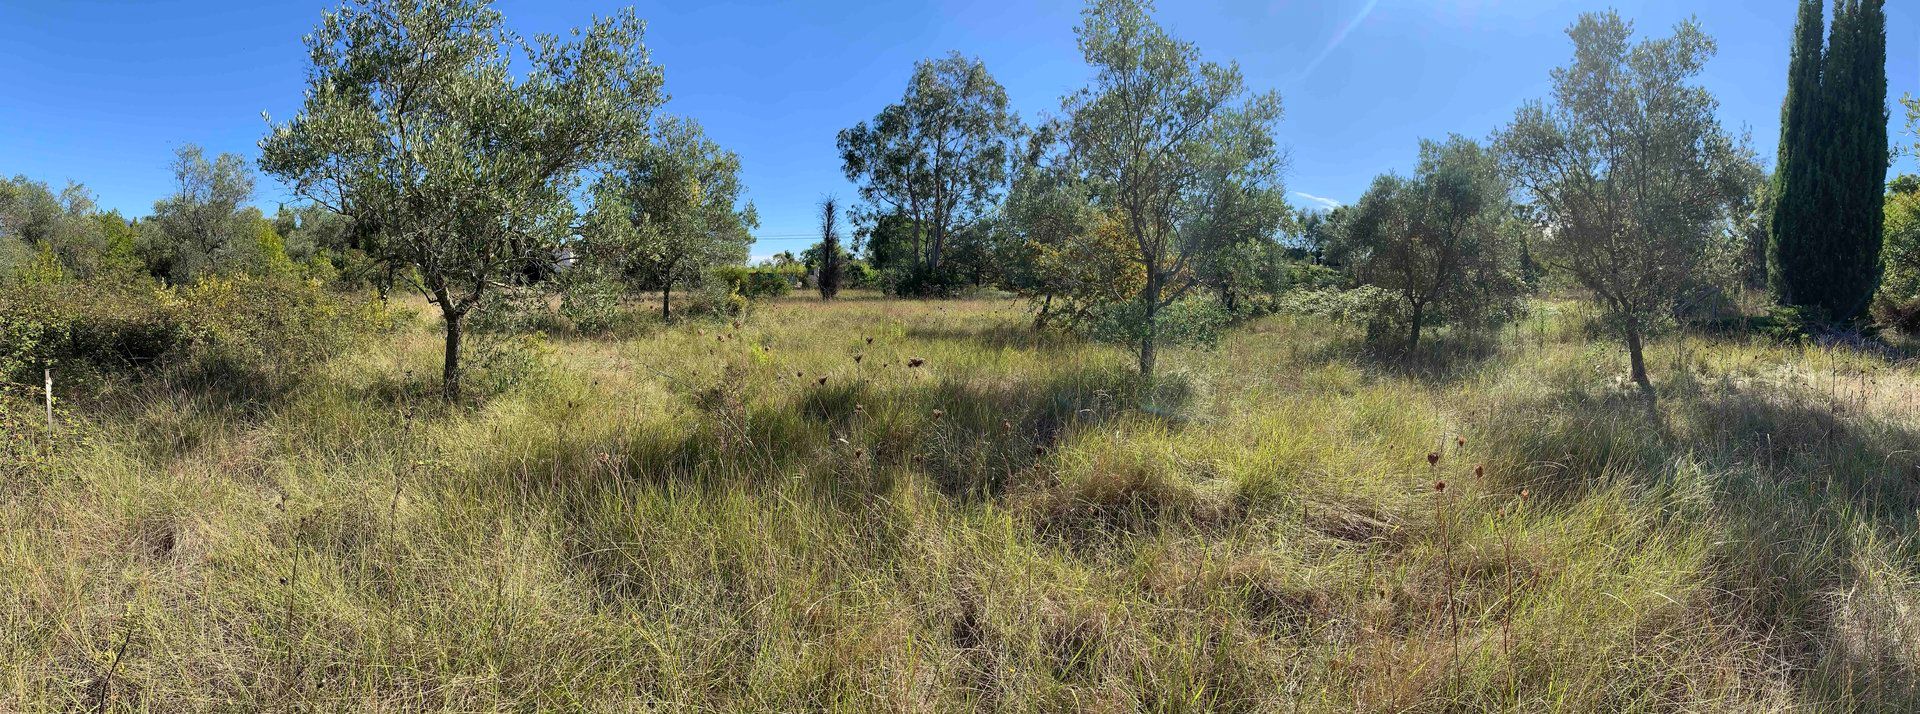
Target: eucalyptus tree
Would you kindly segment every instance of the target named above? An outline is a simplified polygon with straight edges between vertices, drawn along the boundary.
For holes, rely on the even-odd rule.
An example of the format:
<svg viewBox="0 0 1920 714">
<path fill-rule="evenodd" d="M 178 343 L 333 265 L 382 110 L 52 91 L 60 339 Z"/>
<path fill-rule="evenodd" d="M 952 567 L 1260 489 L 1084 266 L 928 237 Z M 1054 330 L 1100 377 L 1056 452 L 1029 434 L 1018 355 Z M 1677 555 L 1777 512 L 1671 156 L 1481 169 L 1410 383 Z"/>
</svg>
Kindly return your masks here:
<svg viewBox="0 0 1920 714">
<path fill-rule="evenodd" d="M 1013 143 L 1022 130 L 1018 117 L 1010 110 L 1006 92 L 978 59 L 969 59 L 956 52 L 940 59 L 917 62 L 903 99 L 882 109 L 872 120 L 838 132 L 837 143 L 846 177 L 858 185 L 859 195 L 867 204 L 860 219 L 871 225 L 886 216 L 903 216 L 911 225 L 913 283 L 939 287 L 944 276 L 939 275 L 950 237 L 992 210 L 1006 182 Z"/>
<path fill-rule="evenodd" d="M 1576 47 L 1572 64 L 1552 71 L 1552 101 L 1525 104 L 1497 140 L 1509 169 L 1537 205 L 1547 225 L 1541 248 L 1548 262 L 1576 278 L 1601 305 L 1624 338 L 1631 362 L 1631 379 L 1651 395 L 1642 347 L 1644 335 L 1670 317 L 1678 296 L 1693 279 L 1729 210 L 1742 191 L 1741 172 L 1748 152 L 1725 133 L 1715 115 L 1717 102 L 1707 90 L 1691 82 L 1716 47 L 1691 19 L 1677 24 L 1669 37 L 1633 42 L 1633 26 L 1613 12 L 1583 15 L 1567 32 Z"/>
<path fill-rule="evenodd" d="M 1116 219 L 1146 277 L 1128 328 L 1138 347 L 1139 369 L 1148 376 L 1154 372 L 1160 312 L 1196 284 L 1192 268 L 1196 260 L 1236 239 L 1236 235 L 1202 229 L 1237 198 L 1260 192 L 1279 193 L 1283 158 L 1271 133 L 1282 112 L 1278 93 L 1250 94 L 1237 65 L 1202 61 L 1194 44 L 1174 39 L 1149 16 L 1153 5 L 1147 0 L 1093 0 L 1085 10 L 1077 31 L 1079 48 L 1096 73 L 1091 86 L 1065 98 L 1067 158 L 1096 201 Z"/>
<path fill-rule="evenodd" d="M 1508 182 L 1502 177 L 1497 157 L 1472 140 L 1455 134 L 1442 143 L 1423 139 L 1414 176 L 1381 175 L 1353 209 L 1352 223 L 1329 251 L 1363 283 L 1384 289 L 1400 298 L 1408 351 L 1418 347 L 1423 328 L 1437 316 L 1459 320 L 1496 313 L 1520 292 L 1519 249 L 1505 225 L 1512 212 Z"/>
<path fill-rule="evenodd" d="M 307 41 L 311 56 L 305 101 L 298 117 L 274 127 L 262 143 L 261 168 L 284 181 L 294 193 L 352 219 L 359 230 L 378 236 L 383 258 L 407 268 L 405 277 L 441 311 L 445 332 L 444 397 L 458 399 L 463 321 L 492 286 L 532 263 L 548 261 L 574 228 L 575 210 L 570 198 L 585 171 L 641 139 L 652 111 L 662 102 L 662 76 L 642 44 L 644 25 L 628 9 L 564 38 L 545 34 L 528 40 L 504 27 L 501 16 L 484 0 L 354 0 L 326 16 Z"/>
<path fill-rule="evenodd" d="M 672 319 L 671 296 L 675 284 L 692 285 L 714 267 L 746 261 L 752 238 L 750 231 L 758 225 L 757 213 L 751 202 L 743 202 L 739 157 L 707 138 L 697 121 L 668 116 L 655 124 L 652 141 L 631 143 L 594 186 L 595 204 L 583 234 L 588 268 L 605 271 L 632 290 L 659 289 L 663 319 Z"/>
</svg>

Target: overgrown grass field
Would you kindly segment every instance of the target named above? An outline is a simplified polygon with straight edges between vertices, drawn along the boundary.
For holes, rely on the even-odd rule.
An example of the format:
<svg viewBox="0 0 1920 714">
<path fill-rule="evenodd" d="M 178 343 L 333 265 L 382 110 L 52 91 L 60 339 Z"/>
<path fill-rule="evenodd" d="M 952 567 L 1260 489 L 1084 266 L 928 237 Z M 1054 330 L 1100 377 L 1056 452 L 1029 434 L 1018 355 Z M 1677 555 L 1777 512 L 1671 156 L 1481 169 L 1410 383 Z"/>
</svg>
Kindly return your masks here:
<svg viewBox="0 0 1920 714">
<path fill-rule="evenodd" d="M 1551 304 L 1486 346 L 1447 346 L 1416 365 L 1368 356 L 1356 331 L 1290 317 L 1263 317 L 1211 348 L 1169 351 L 1156 382 L 1142 382 L 1126 349 L 1031 332 L 1022 303 L 996 300 L 909 302 L 859 296 L 830 303 L 789 297 L 736 322 L 689 322 L 622 339 L 553 337 L 508 351 L 482 400 L 452 408 L 438 400 L 438 326 L 422 318 L 366 340 L 281 390 L 173 378 L 70 413 L 54 439 L 22 431 L 0 495 L 0 710 L 11 711 L 1287 711 L 1912 711 L 1920 708 L 1920 546 L 1913 538 L 1920 481 L 1920 372 L 1881 353 L 1708 335 L 1669 335 L 1650 347 L 1657 405 L 1623 382 L 1625 357 L 1568 303 Z"/>
</svg>

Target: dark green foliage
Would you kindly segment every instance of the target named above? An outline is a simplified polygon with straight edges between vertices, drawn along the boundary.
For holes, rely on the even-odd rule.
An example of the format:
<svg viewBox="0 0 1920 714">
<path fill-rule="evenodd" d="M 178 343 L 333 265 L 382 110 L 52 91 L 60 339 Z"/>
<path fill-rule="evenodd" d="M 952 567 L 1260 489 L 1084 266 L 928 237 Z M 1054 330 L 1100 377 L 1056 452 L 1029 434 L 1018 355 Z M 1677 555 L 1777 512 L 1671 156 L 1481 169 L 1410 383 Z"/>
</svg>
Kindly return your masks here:
<svg viewBox="0 0 1920 714">
<path fill-rule="evenodd" d="M 1788 95 L 1783 106 L 1779 161 L 1772 188 L 1774 201 L 1769 250 L 1769 273 L 1776 300 L 1845 322 L 1861 316 L 1881 279 L 1880 256 L 1883 233 L 1882 185 L 1889 158 L 1886 131 L 1885 19 L 1882 0 L 1838 0 L 1824 55 L 1820 43 L 1822 12 L 1819 0 L 1802 0 L 1789 73 Z"/>
<path fill-rule="evenodd" d="M 1391 307 L 1404 329 L 1401 335 L 1408 351 L 1418 347 L 1423 327 L 1445 323 L 1463 326 L 1497 325 L 1517 312 L 1518 298 L 1526 286 L 1520 269 L 1519 232 L 1508 228 L 1513 212 L 1510 184 L 1501 176 L 1497 157 L 1473 140 L 1455 134 L 1444 141 L 1421 141 L 1419 166 L 1412 177 L 1382 174 L 1354 208 L 1352 226 L 1324 248 L 1324 253 L 1352 271 L 1359 282 L 1393 292 L 1402 304 Z"/>
<path fill-rule="evenodd" d="M 1874 321 L 1910 335 L 1920 334 L 1920 177 L 1904 175 L 1890 182 L 1885 202 L 1884 235 L 1885 244 L 1884 255 L 1885 277 L 1873 308 Z"/>
<path fill-rule="evenodd" d="M 358 301 L 327 291 L 314 282 L 290 277 L 210 278 L 179 288 L 74 281 L 16 282 L 0 287 L 0 381 L 37 384 L 44 369 L 52 368 L 66 389 L 84 391 L 120 380 L 136 379 L 164 370 L 195 372 L 204 376 L 247 377 L 249 383 L 294 381 L 307 373 L 302 367 L 333 355 L 353 337 L 388 321 L 376 303 Z"/>
<path fill-rule="evenodd" d="M 727 285 L 731 292 L 738 294 L 748 299 L 757 299 L 786 296 L 793 290 L 794 276 L 786 270 L 775 268 L 751 268 L 744 266 L 724 266 L 713 271 L 713 277 Z"/>
<path fill-rule="evenodd" d="M 829 197 L 821 202 L 822 240 L 816 247 L 818 251 L 815 267 L 817 271 L 816 285 L 822 298 L 830 300 L 837 296 L 841 286 L 842 270 L 846 257 L 840 241 L 838 225 L 838 205 L 836 199 Z"/>
<path fill-rule="evenodd" d="M 893 274 L 895 287 L 914 294 L 943 295 L 968 277 L 952 274 L 960 265 L 948 265 L 965 232 L 991 213 L 1003 190 L 1015 138 L 1023 132 L 1018 115 L 1010 110 L 1006 92 L 979 60 L 956 54 L 917 63 L 901 101 L 884 107 L 873 119 L 837 133 L 837 141 L 846 177 L 857 184 L 864 205 L 855 207 L 854 219 L 871 231 L 874 265 Z"/>
</svg>

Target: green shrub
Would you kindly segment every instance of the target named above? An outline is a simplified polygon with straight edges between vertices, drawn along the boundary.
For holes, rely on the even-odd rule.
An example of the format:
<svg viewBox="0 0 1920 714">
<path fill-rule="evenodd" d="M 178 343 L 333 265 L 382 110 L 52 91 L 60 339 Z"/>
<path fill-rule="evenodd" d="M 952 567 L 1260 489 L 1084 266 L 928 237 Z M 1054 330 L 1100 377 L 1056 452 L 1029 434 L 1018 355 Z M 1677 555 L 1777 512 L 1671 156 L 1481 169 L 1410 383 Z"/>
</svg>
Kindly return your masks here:
<svg viewBox="0 0 1920 714">
<path fill-rule="evenodd" d="M 17 383 L 37 380 L 42 369 L 52 368 L 61 373 L 61 382 L 82 391 L 107 379 L 136 379 L 165 368 L 195 368 L 202 371 L 237 370 L 281 378 L 297 377 L 303 366 L 326 359 L 357 334 L 391 327 L 391 319 L 376 301 L 351 299 L 324 289 L 317 282 L 284 276 L 257 277 L 210 277 L 181 288 L 128 285 L 102 285 L 68 281 L 11 284 L 0 290 L 0 378 Z"/>
<path fill-rule="evenodd" d="M 605 334 L 611 332 L 621 323 L 623 314 L 621 307 L 622 287 L 615 281 L 595 279 L 565 283 L 561 293 L 560 314 L 572 324 L 574 331 L 583 334 Z"/>
<path fill-rule="evenodd" d="M 536 382 L 547 373 L 547 367 L 552 350 L 540 332 L 513 334 L 485 334 L 475 340 L 467 381 L 474 392 L 481 395 L 499 395 L 525 384 Z"/>
<path fill-rule="evenodd" d="M 501 288 L 487 292 L 466 319 L 469 332 L 478 333 L 519 334 L 554 330 L 560 327 L 557 315 L 549 307 L 548 294 L 533 288 Z"/>
<path fill-rule="evenodd" d="M 1179 299 L 1156 312 L 1154 319 L 1157 343 L 1164 345 L 1188 345 L 1213 346 L 1231 323 L 1233 317 L 1218 302 L 1207 296 L 1195 294 Z M 1135 299 L 1123 302 L 1104 304 L 1092 309 L 1083 327 L 1089 337 L 1097 340 L 1126 344 L 1136 343 L 1142 338 L 1148 324 L 1141 303 Z"/>
<path fill-rule="evenodd" d="M 767 268 L 756 268 L 735 265 L 716 268 L 712 275 L 726 285 L 731 293 L 736 293 L 750 300 L 785 296 L 791 292 L 798 276 L 795 269 Z"/>
<path fill-rule="evenodd" d="M 63 381 L 88 380 L 102 375 L 144 372 L 184 349 L 194 335 L 184 312 L 151 292 L 143 295 L 131 291 L 103 290 L 75 282 L 17 283 L 0 292 L 0 377 L 16 383 L 37 383 L 42 369 L 53 368 L 64 373 Z"/>
<path fill-rule="evenodd" d="M 745 313 L 749 300 L 731 285 L 724 281 L 705 281 L 701 286 L 687 292 L 685 301 L 682 307 L 676 309 L 676 315 L 683 313 L 689 316 L 724 317 L 728 318 L 740 316 Z"/>
</svg>

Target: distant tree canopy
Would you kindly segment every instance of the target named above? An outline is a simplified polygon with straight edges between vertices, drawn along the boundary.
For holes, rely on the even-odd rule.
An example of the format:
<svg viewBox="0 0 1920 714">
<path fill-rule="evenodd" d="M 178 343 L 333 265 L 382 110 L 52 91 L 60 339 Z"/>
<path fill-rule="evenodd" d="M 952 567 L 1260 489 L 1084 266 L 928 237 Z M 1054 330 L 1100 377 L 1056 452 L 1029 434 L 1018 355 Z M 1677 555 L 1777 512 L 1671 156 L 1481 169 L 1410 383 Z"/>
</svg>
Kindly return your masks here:
<svg viewBox="0 0 1920 714">
<path fill-rule="evenodd" d="M 1424 326 L 1437 320 L 1465 322 L 1506 316 L 1523 287 L 1519 244 L 1506 224 L 1513 214 L 1508 183 L 1503 179 L 1497 157 L 1472 140 L 1455 134 L 1443 142 L 1421 141 L 1419 162 L 1413 176 L 1381 175 L 1353 209 L 1351 224 L 1326 250 L 1336 262 L 1348 268 L 1360 283 L 1378 287 L 1396 295 L 1401 303 L 1392 321 L 1405 325 L 1407 350 L 1417 348 Z"/>
<path fill-rule="evenodd" d="M 1748 157 L 1722 129 L 1714 113 L 1718 103 L 1706 89 L 1690 83 L 1714 51 L 1713 42 L 1691 20 L 1678 24 L 1670 37 L 1632 42 L 1632 24 L 1611 12 L 1583 15 L 1568 31 L 1576 51 L 1571 65 L 1553 71 L 1553 100 L 1525 104 L 1497 141 L 1510 170 L 1537 205 L 1548 224 L 1541 249 L 1549 264 L 1568 273 L 1595 296 L 1626 340 L 1633 381 L 1651 393 L 1642 347 L 1644 336 L 1672 315 L 1673 305 L 1699 268 L 1717 229 L 1743 190 L 1739 174 Z"/>
<path fill-rule="evenodd" d="M 943 58 L 918 62 L 901 102 L 884 107 L 874 119 L 839 132 L 837 142 L 847 178 L 859 185 L 859 195 L 866 205 L 857 217 L 869 227 L 867 243 L 878 267 L 907 274 L 898 280 L 907 292 L 929 294 L 946 292 L 956 280 L 944 268 L 954 235 L 992 210 L 1005 186 L 1012 145 L 1022 130 L 1018 117 L 1010 110 L 1005 90 L 987 71 L 982 62 L 953 53 Z"/>
<path fill-rule="evenodd" d="M 138 270 L 139 262 L 133 254 L 136 231 L 115 214 L 97 214 L 92 194 L 82 185 L 70 183 L 56 194 L 47 184 L 19 176 L 12 179 L 0 179 L 0 276 L 20 274 L 32 270 L 44 274 L 50 271 L 89 279 L 109 271 L 115 263 Z"/>
<path fill-rule="evenodd" d="M 209 161 L 200 147 L 188 143 L 177 151 L 173 167 L 178 189 L 172 196 L 156 203 L 141 245 L 142 252 L 160 275 L 182 282 L 214 271 L 221 264 L 235 261 L 256 245 L 254 225 L 259 213 L 244 214 L 240 208 L 253 197 L 254 179 L 245 159 L 236 154 L 222 154 Z"/>
<path fill-rule="evenodd" d="M 262 140 L 262 169 L 282 179 L 294 193 L 351 219 L 362 229 L 378 235 L 383 258 L 408 267 L 413 286 L 439 308 L 445 323 L 444 395 L 459 398 L 462 322 L 492 286 L 520 273 L 531 263 L 548 261 L 575 226 L 570 194 L 589 165 L 611 159 L 643 137 L 652 111 L 662 102 L 660 69 L 651 64 L 642 41 L 643 24 L 629 10 L 593 23 L 567 40 L 546 34 L 528 41 L 503 27 L 501 16 L 485 0 L 368 0 L 331 12 L 307 40 L 313 62 L 302 111 Z"/>
<path fill-rule="evenodd" d="M 1782 303 L 1816 310 L 1825 317 L 1844 322 L 1853 320 L 1865 311 L 1880 281 L 1884 223 L 1883 184 L 1889 163 L 1884 0 L 1837 0 L 1831 34 L 1822 52 L 1823 0 L 1801 0 L 1788 76 L 1788 91 L 1783 103 L 1779 155 L 1771 191 L 1770 268 L 1773 290 Z"/>
<path fill-rule="evenodd" d="M 693 285 L 715 266 L 745 262 L 758 219 L 754 205 L 743 200 L 739 157 L 708 139 L 697 122 L 668 116 L 657 123 L 651 141 L 629 143 L 593 188 L 594 205 L 583 233 L 583 269 L 603 272 L 631 290 L 659 290 L 663 318 L 671 318 L 671 296 L 674 285 Z"/>
<path fill-rule="evenodd" d="M 1036 165 L 1026 168 L 1015 182 L 997 227 L 1005 236 L 1001 246 L 1005 285 L 1037 302 L 1035 326 L 1043 329 L 1058 315 L 1074 326 L 1083 323 L 1095 308 L 1134 301 L 1144 282 L 1144 273 L 1118 221 L 1110 213 L 1092 204 L 1086 185 L 1061 167 Z"/>
</svg>

